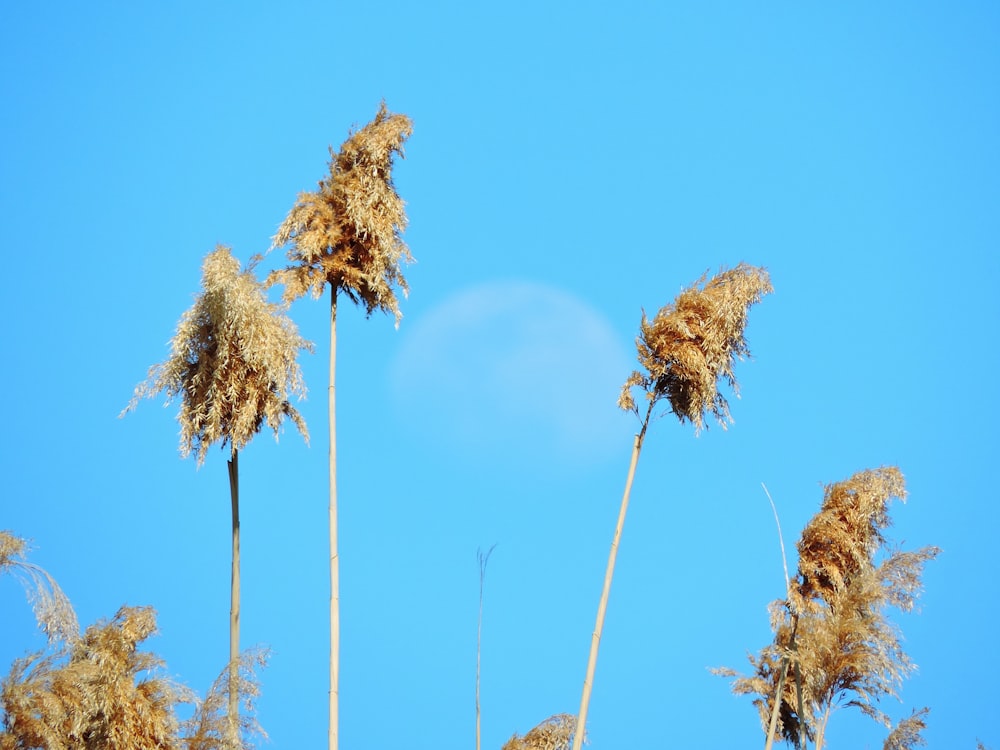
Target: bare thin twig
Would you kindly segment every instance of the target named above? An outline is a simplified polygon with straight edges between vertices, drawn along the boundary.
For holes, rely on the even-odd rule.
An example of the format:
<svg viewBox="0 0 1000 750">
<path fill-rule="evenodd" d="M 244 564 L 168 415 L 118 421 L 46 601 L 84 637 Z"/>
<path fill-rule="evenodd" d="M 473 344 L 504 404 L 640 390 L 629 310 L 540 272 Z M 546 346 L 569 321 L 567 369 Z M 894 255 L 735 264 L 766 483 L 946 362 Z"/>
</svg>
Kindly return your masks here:
<svg viewBox="0 0 1000 750">
<path fill-rule="evenodd" d="M 476 750 L 481 750 L 481 717 L 480 694 L 481 651 L 484 587 L 486 569 L 489 558 L 497 545 L 493 544 L 485 554 L 477 548 L 477 555 L 479 567 L 479 581 L 480 579 L 477 642 L 476 677 L 476 692 L 475 696 L 476 708 Z"/>
<path fill-rule="evenodd" d="M 785 591 L 789 591 L 790 581 L 788 570 L 787 561 L 779 517 L 775 504 L 764 482 L 760 483 L 770 503 L 775 518 L 779 539 L 779 543 L 781 551 L 785 582 L 786 586 Z"/>
</svg>

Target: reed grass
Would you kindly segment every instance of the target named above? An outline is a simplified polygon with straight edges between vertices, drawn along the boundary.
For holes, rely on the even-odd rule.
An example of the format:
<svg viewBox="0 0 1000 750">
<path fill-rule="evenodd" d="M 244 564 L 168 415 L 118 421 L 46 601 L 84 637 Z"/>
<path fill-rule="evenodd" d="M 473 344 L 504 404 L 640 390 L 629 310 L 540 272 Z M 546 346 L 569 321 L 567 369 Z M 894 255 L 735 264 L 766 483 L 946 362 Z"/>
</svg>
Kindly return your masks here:
<svg viewBox="0 0 1000 750">
<path fill-rule="evenodd" d="M 230 720 L 231 668 L 228 664 L 209 688 L 204 700 L 194 699 L 195 710 L 192 716 L 180 724 L 184 750 L 233 750 L 233 736 Z M 239 715 L 238 750 L 252 750 L 256 746 L 255 739 L 266 741 L 268 736 L 256 718 L 256 702 L 260 695 L 258 670 L 266 666 L 270 654 L 266 649 L 254 648 L 240 653 L 237 660 L 236 690 L 242 709 Z"/>
<path fill-rule="evenodd" d="M 774 642 L 749 659 L 753 670 L 747 677 L 727 668 L 716 672 L 734 677 L 733 692 L 754 697 L 769 744 L 772 730 L 783 740 L 802 747 L 811 741 L 816 750 L 823 749 L 828 722 L 835 707 L 853 707 L 891 730 L 892 722 L 878 706 L 883 697 L 896 697 L 903 681 L 916 667 L 902 648 L 899 631 L 887 614 L 890 607 L 904 612 L 914 610 L 921 588 L 923 566 L 940 552 L 933 546 L 905 552 L 891 544 L 884 533 L 891 522 L 889 508 L 892 499 L 906 500 L 904 475 L 894 466 L 859 472 L 844 481 L 826 486 L 820 511 L 807 524 L 798 543 L 799 561 L 797 574 L 789 587 L 786 599 L 773 602 L 770 608 Z M 921 710 L 891 731 L 892 747 L 911 747 L 918 737 L 926 710 Z M 793 685 L 783 679 L 789 663 L 797 669 Z"/>
<path fill-rule="evenodd" d="M 24 587 L 39 627 L 45 635 L 49 648 L 66 648 L 79 638 L 80 630 L 76 614 L 68 598 L 51 575 L 46 570 L 27 560 L 28 544 L 26 540 L 9 531 L 0 530 L 0 573 L 7 573 L 18 579 Z"/>
<path fill-rule="evenodd" d="M 625 382 L 618 400 L 619 407 L 636 415 L 640 420 L 640 429 L 634 438 L 629 468 L 613 537 L 589 653 L 577 722 L 582 731 L 574 737 L 573 750 L 580 750 L 587 718 L 598 654 L 617 555 L 637 465 L 649 423 L 657 404 L 665 400 L 681 422 L 692 422 L 698 430 L 702 428 L 707 414 L 712 413 L 723 426 L 731 419 L 726 398 L 718 390 L 718 379 L 724 379 L 737 394 L 738 386 L 734 372 L 735 361 L 749 355 L 749 348 L 744 336 L 749 308 L 773 290 L 766 270 L 742 263 L 730 270 L 724 270 L 706 281 L 707 274 L 658 312 L 651 321 L 643 312 L 636 344 L 639 362 L 644 371 L 635 370 Z M 642 413 L 631 392 L 637 388 L 645 393 L 646 409 Z"/>
<path fill-rule="evenodd" d="M 265 665 L 267 652 L 255 648 L 240 655 L 237 690 L 244 709 L 237 737 L 231 733 L 228 710 L 231 666 L 227 665 L 203 701 L 178 682 L 162 676 L 166 666 L 156 654 L 141 649 L 146 640 L 156 633 L 156 614 L 151 607 L 122 607 L 111 620 L 99 621 L 80 635 L 73 607 L 52 576 L 26 559 L 27 542 L 9 531 L 0 531 L 0 572 L 22 577 L 27 572 L 28 598 L 37 604 L 36 584 L 44 587 L 51 605 L 34 609 L 40 628 L 49 636 L 46 648 L 16 660 L 7 675 L 0 680 L 0 750 L 253 750 L 254 737 L 266 737 L 255 719 L 255 698 L 260 694 L 255 668 Z M 178 708 L 191 704 L 196 708 L 190 720 L 178 720 Z"/>
<path fill-rule="evenodd" d="M 0 748 L 7 750 L 38 748 L 55 750 L 183 750 L 175 710 L 176 704 L 190 700 L 189 691 L 170 680 L 156 675 L 163 663 L 152 654 L 139 649 L 139 645 L 156 631 L 155 614 L 149 607 L 122 607 L 113 619 L 92 625 L 65 650 L 47 654 L 37 653 L 17 660 L 0 685 L 0 702 L 3 708 L 4 728 L 0 736 Z"/>
<path fill-rule="evenodd" d="M 241 451 L 265 424 L 278 436 L 284 418 L 289 418 L 308 441 L 308 430 L 304 419 L 291 403 L 291 396 L 303 397 L 306 390 L 297 359 L 300 349 L 311 350 L 312 345 L 299 336 L 296 326 L 279 307 L 267 300 L 264 288 L 252 273 L 259 258 L 254 258 L 244 271 L 227 246 L 219 246 L 206 256 L 202 268 L 202 291 L 191 308 L 184 313 L 170 342 L 170 355 L 166 361 L 150 368 L 147 379 L 136 388 L 133 398 L 120 417 L 135 408 L 140 400 L 165 394 L 168 403 L 179 398 L 180 450 L 182 457 L 194 453 L 200 466 L 210 445 L 217 443 Z"/>
<path fill-rule="evenodd" d="M 317 191 L 301 193 L 273 239 L 272 248 L 286 246 L 290 267 L 270 273 L 267 284 L 284 284 L 283 298 L 287 304 L 307 293 L 318 299 L 327 285 L 330 289 L 330 344 L 328 418 L 330 440 L 329 457 L 330 620 L 329 711 L 328 749 L 334 750 L 339 746 L 339 669 L 340 629 L 336 459 L 336 326 L 338 295 L 343 294 L 356 304 L 363 304 L 369 316 L 377 309 L 394 315 L 397 327 L 401 318 L 396 290 L 405 295 L 409 289 L 401 269 L 403 264 L 413 260 L 401 236 L 407 224 L 404 204 L 391 180 L 394 156 L 403 154 L 403 144 L 412 132 L 412 122 L 405 115 L 389 113 L 383 101 L 373 121 L 351 134 L 336 153 L 331 147 L 328 175 L 320 181 Z"/>
<path fill-rule="evenodd" d="M 240 570 L 239 453 L 266 423 L 277 437 L 284 417 L 290 418 L 308 442 L 308 430 L 303 418 L 290 402 L 291 395 L 305 396 L 305 387 L 297 360 L 300 349 L 311 349 L 311 344 L 299 336 L 296 326 L 279 306 L 267 300 L 265 289 L 253 272 L 257 257 L 243 271 L 228 247 L 220 246 L 206 256 L 202 269 L 202 291 L 191 308 L 183 314 L 171 343 L 171 355 L 164 363 L 153 366 L 123 414 L 134 408 L 140 399 L 166 393 L 168 400 L 180 397 L 181 455 L 195 454 L 200 466 L 211 444 L 230 445 L 228 467 L 232 524 L 231 543 L 230 641 L 229 664 L 229 743 L 235 747 L 239 742 L 240 723 L 238 703 L 239 688 Z"/>
</svg>

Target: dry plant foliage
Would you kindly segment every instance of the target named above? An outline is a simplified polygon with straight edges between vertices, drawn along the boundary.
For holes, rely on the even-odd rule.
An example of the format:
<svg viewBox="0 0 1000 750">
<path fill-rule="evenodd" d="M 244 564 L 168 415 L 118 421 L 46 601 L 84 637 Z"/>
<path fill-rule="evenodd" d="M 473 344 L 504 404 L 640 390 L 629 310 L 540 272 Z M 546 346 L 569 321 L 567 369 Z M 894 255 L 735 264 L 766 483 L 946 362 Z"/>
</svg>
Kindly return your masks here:
<svg viewBox="0 0 1000 750">
<path fill-rule="evenodd" d="M 546 719 L 523 736 L 515 734 L 504 744 L 502 750 L 568 750 L 572 742 L 576 727 L 576 717 L 569 714 L 557 714 Z"/>
<path fill-rule="evenodd" d="M 744 335 L 749 308 L 773 290 L 767 270 L 742 263 L 733 269 L 721 272 L 706 282 L 704 276 L 694 285 L 680 294 L 674 302 L 661 308 L 651 321 L 643 311 L 640 334 L 636 341 L 639 361 L 646 372 L 634 371 L 623 386 L 618 404 L 622 409 L 640 414 L 631 392 L 633 386 L 645 390 L 649 410 L 662 398 L 668 399 L 673 413 L 682 421 L 690 421 L 699 429 L 703 428 L 705 415 L 711 412 L 724 427 L 730 418 L 728 402 L 718 390 L 717 380 L 724 377 L 738 396 L 738 385 L 733 371 L 734 361 L 750 355 Z"/>
<path fill-rule="evenodd" d="M 889 728 L 892 722 L 875 705 L 885 696 L 897 697 L 902 680 L 916 668 L 902 648 L 897 627 L 887 618 L 888 607 L 911 612 L 921 591 L 922 566 L 940 552 L 935 546 L 909 552 L 890 547 L 882 531 L 891 524 L 887 505 L 893 497 L 905 500 L 904 478 L 896 467 L 862 471 L 845 481 L 826 487 L 821 509 L 807 525 L 798 544 L 799 568 L 786 600 L 775 601 L 770 608 L 775 641 L 750 660 L 754 673 L 734 679 L 734 693 L 753 695 L 766 730 L 786 658 L 798 666 L 801 675 L 802 713 L 798 710 L 797 684 L 791 676 L 783 683 L 777 737 L 798 745 L 802 731 L 820 750 L 832 709 L 852 705 Z M 894 747 L 911 747 L 926 711 L 919 711 L 893 732 Z M 732 670 L 716 670 L 722 674 L 737 676 Z"/>
<path fill-rule="evenodd" d="M 138 645 L 156 631 L 155 614 L 151 608 L 122 607 L 112 620 L 91 626 L 70 648 L 65 656 L 36 654 L 16 661 L 0 687 L 4 724 L 0 745 L 3 750 L 27 750 L 32 747 L 53 750 L 136 750 L 181 748 L 174 710 L 177 703 L 188 700 L 186 691 L 170 681 L 149 675 L 162 664 L 154 655 L 138 650 Z"/>
<path fill-rule="evenodd" d="M 227 246 L 219 246 L 203 261 L 203 289 L 192 308 L 185 312 L 171 341 L 171 356 L 166 362 L 152 367 L 145 382 L 139 385 L 125 413 L 134 408 L 140 399 L 165 392 L 169 400 L 180 396 L 181 454 L 186 456 L 194 452 L 200 465 L 211 443 L 231 444 L 234 451 L 242 449 L 265 423 L 277 434 L 283 417 L 289 417 L 308 441 L 308 432 L 302 416 L 289 402 L 290 393 L 302 397 L 306 391 L 296 359 L 300 349 L 311 350 L 311 344 L 300 337 L 294 323 L 274 304 L 267 301 L 263 287 L 252 274 L 253 263 L 243 272 Z"/>
<path fill-rule="evenodd" d="M 212 685 L 204 701 L 195 701 L 196 707 L 195 714 L 181 725 L 184 750 L 233 750 L 228 712 L 230 669 L 228 664 Z M 266 666 L 269 653 L 263 649 L 250 649 L 240 654 L 236 687 L 244 710 L 239 716 L 239 739 L 236 747 L 240 750 L 251 750 L 254 746 L 250 738 L 257 737 L 266 740 L 267 735 L 256 719 L 256 701 L 260 694 L 260 690 L 257 669 Z"/>
<path fill-rule="evenodd" d="M 340 620 L 339 613 L 339 554 L 337 548 L 336 437 L 335 418 L 336 318 L 338 295 L 342 291 L 354 304 L 363 303 L 369 316 L 377 309 L 394 314 L 397 327 L 401 318 L 396 291 L 397 286 L 405 296 L 408 290 L 400 265 L 413 259 L 401 237 L 407 223 L 403 202 L 392 183 L 392 170 L 395 154 L 403 155 L 403 144 L 413 130 L 410 118 L 400 114 L 390 114 L 383 101 L 374 119 L 360 130 L 352 132 L 336 154 L 330 149 L 329 175 L 320 181 L 316 192 L 302 192 L 274 237 L 271 248 L 290 245 L 286 254 L 292 265 L 269 275 L 267 285 L 284 284 L 283 300 L 288 304 L 309 292 L 317 299 L 330 284 L 330 376 L 329 389 L 330 469 L 330 580 L 331 586 L 329 724 L 329 749 L 338 748 Z"/>
<path fill-rule="evenodd" d="M 240 717 L 240 737 L 234 740 L 226 736 L 229 665 L 213 685 L 204 701 L 198 701 L 191 691 L 170 680 L 154 675 L 164 664 L 153 654 L 139 650 L 139 645 L 156 632 L 155 611 L 149 607 L 122 607 L 111 621 L 96 623 L 80 635 L 72 605 L 46 571 L 24 560 L 26 542 L 8 531 L 0 531 L 0 572 L 27 573 L 42 594 L 32 592 L 39 621 L 49 638 L 48 649 L 14 661 L 9 674 L 0 681 L 0 750 L 251 750 L 253 736 L 267 737 L 254 718 L 255 701 L 259 694 L 256 668 L 266 663 L 267 652 L 253 649 L 240 655 L 238 693 L 247 713 Z M 175 715 L 179 704 L 195 704 L 195 712 L 189 720 L 180 723 Z M 37 608 L 38 596 L 48 596 L 49 606 Z"/>
<path fill-rule="evenodd" d="M 27 542 L 8 531 L 0 531 L 0 573 L 9 572 L 21 581 L 32 605 L 39 627 L 45 634 L 50 647 L 58 647 L 73 643 L 79 638 L 80 630 L 75 612 L 68 599 L 51 575 L 40 567 L 26 560 Z"/>
<path fill-rule="evenodd" d="M 910 717 L 902 719 L 889 735 L 883 745 L 883 750 L 910 750 L 915 747 L 926 746 L 926 740 L 920 735 L 927 725 L 923 718 L 929 713 L 928 707 L 920 710 L 914 710 Z"/>
<path fill-rule="evenodd" d="M 368 124 L 348 137 L 337 153 L 330 150 L 329 175 L 319 182 L 318 191 L 301 193 L 273 239 L 273 248 L 291 244 L 287 254 L 293 265 L 269 275 L 268 284 L 283 283 L 286 303 L 310 293 L 318 299 L 327 283 L 335 290 L 345 292 L 354 303 L 363 302 L 369 315 L 376 309 L 392 313 L 398 322 L 401 317 L 395 292 L 396 285 L 406 294 L 408 289 L 399 264 L 412 261 L 409 249 L 400 237 L 407 223 L 403 202 L 393 186 L 391 174 L 395 154 L 403 155 L 403 144 L 412 131 L 412 122 L 406 115 L 389 113 L 383 101 L 375 118 Z"/>
</svg>

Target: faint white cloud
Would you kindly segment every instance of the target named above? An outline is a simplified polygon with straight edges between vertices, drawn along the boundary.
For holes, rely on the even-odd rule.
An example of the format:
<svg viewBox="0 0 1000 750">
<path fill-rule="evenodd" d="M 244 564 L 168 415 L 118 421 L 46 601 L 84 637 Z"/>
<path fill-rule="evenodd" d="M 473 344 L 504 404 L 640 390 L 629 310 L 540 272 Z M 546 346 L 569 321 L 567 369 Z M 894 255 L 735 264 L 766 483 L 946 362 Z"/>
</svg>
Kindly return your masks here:
<svg viewBox="0 0 1000 750">
<path fill-rule="evenodd" d="M 474 451 L 513 456 L 538 455 L 543 460 L 590 461 L 608 456 L 632 427 L 616 408 L 617 391 L 633 367 L 626 345 L 599 312 L 566 291 L 533 282 L 508 281 L 483 284 L 458 292 L 403 329 L 405 340 L 393 365 L 391 389 L 397 412 L 415 433 L 429 439 L 446 441 L 460 452 Z"/>
</svg>

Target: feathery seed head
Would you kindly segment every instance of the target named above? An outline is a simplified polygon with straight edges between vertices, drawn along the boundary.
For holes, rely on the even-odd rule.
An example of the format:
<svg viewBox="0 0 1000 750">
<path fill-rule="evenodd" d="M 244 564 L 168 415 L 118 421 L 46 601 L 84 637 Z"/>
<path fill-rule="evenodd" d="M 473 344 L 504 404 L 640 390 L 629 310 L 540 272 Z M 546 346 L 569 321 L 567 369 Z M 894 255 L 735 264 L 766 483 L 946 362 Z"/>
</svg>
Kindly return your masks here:
<svg viewBox="0 0 1000 750">
<path fill-rule="evenodd" d="M 898 467 L 884 467 L 858 472 L 847 480 L 826 486 L 820 511 L 807 524 L 797 545 L 799 553 L 799 579 L 792 593 L 798 604 L 803 605 L 818 597 L 829 599 L 835 591 L 843 590 L 851 579 L 872 565 L 872 558 L 885 541 L 882 531 L 892 523 L 887 508 L 893 496 L 905 502 L 906 494 L 904 477 Z"/>
<path fill-rule="evenodd" d="M 901 720 L 886 739 L 883 745 L 883 750 L 911 750 L 919 746 L 924 746 L 928 744 L 921 734 L 926 728 L 925 716 L 929 713 L 929 708 L 925 707 L 919 710 L 915 709 L 910 716 Z"/>
<path fill-rule="evenodd" d="M 138 649 L 138 645 L 156 630 L 155 615 L 151 608 L 122 607 L 112 621 L 92 625 L 74 645 L 64 660 L 36 655 L 19 660 L 0 686 L 0 701 L 6 714 L 4 732 L 0 732 L 0 742 L 7 742 L 9 747 L 94 748 L 181 750 L 181 744 L 174 710 L 177 703 L 189 701 L 188 692 L 168 680 L 153 676 L 149 673 L 162 665 L 158 657 Z"/>
<path fill-rule="evenodd" d="M 651 406 L 662 397 L 668 399 L 674 414 L 682 421 L 691 421 L 697 429 L 703 428 L 705 415 L 710 411 L 724 428 L 730 418 L 728 402 L 718 390 L 717 381 L 722 376 L 738 395 L 738 386 L 733 370 L 735 361 L 750 355 L 744 335 L 749 307 L 773 290 L 767 270 L 741 263 L 736 268 L 721 272 L 706 282 L 704 276 L 694 285 L 680 294 L 674 302 L 661 308 L 651 321 L 643 311 L 639 337 L 636 341 L 639 361 L 646 372 L 634 371 L 624 384 L 618 403 L 621 409 L 637 412 L 637 407 L 631 393 L 633 387 L 642 387 Z"/>
<path fill-rule="evenodd" d="M 368 315 L 377 309 L 394 314 L 398 326 L 401 316 L 395 291 L 396 286 L 406 295 L 408 287 L 400 266 L 413 260 L 401 236 L 407 225 L 404 203 L 392 183 L 392 168 L 395 154 L 403 155 L 403 144 L 412 132 L 412 122 L 406 115 L 389 113 L 383 101 L 374 119 L 358 131 L 351 133 L 338 152 L 330 151 L 329 174 L 319 184 L 317 191 L 302 193 L 273 238 L 272 248 L 291 244 L 287 254 L 292 266 L 269 275 L 268 284 L 282 283 L 285 287 L 284 298 L 287 303 L 308 293 L 318 298 L 328 283 L 338 292 L 345 292 L 354 303 L 364 303 Z"/>
<path fill-rule="evenodd" d="M 183 314 L 172 342 L 169 360 L 150 369 L 147 380 L 136 388 L 134 397 L 123 414 L 135 407 L 139 399 L 165 392 L 169 400 L 180 395 L 181 453 L 185 456 L 195 452 L 199 465 L 214 442 L 231 443 L 233 450 L 241 450 L 266 423 L 277 434 L 283 417 L 289 417 L 308 441 L 308 432 L 302 416 L 289 402 L 290 395 L 304 396 L 305 386 L 296 360 L 299 349 L 311 350 L 312 345 L 299 336 L 296 325 L 274 304 L 267 301 L 263 288 L 252 272 L 253 263 L 243 272 L 227 246 L 219 246 L 203 261 L 203 290 L 191 308 Z"/>
<path fill-rule="evenodd" d="M 571 746 L 576 727 L 576 716 L 569 714 L 557 714 L 546 719 L 523 736 L 515 734 L 505 743 L 502 750 L 568 750 Z"/>
<path fill-rule="evenodd" d="M 26 541 L 10 532 L 5 530 L 0 530 L 0 571 L 6 567 L 14 565 L 16 560 L 23 558 L 26 547 Z"/>
<path fill-rule="evenodd" d="M 777 728 L 778 736 L 796 745 L 803 731 L 808 739 L 824 731 L 830 707 L 837 705 L 853 706 L 887 726 L 891 724 L 876 704 L 884 696 L 896 697 L 901 681 L 916 668 L 901 646 L 899 631 L 888 617 L 888 607 L 911 611 L 920 592 L 923 566 L 940 552 L 935 546 L 906 552 L 890 547 L 882 532 L 891 524 L 887 506 L 892 497 L 906 498 L 903 474 L 895 466 L 859 472 L 847 480 L 826 487 L 820 511 L 809 521 L 798 543 L 799 567 L 787 599 L 771 604 L 773 642 L 750 660 L 754 673 L 734 680 L 733 692 L 753 695 L 765 728 L 772 711 L 778 687 L 782 683 Z M 915 718 L 894 732 L 894 744 L 912 740 L 922 724 Z M 796 663 L 802 680 L 802 714 L 799 710 L 796 679 L 781 680 L 788 665 Z"/>
<path fill-rule="evenodd" d="M 180 724 L 186 750 L 253 750 L 255 736 L 267 740 L 267 735 L 256 719 L 256 704 L 260 694 L 260 684 L 257 672 L 267 664 L 269 653 L 266 649 L 255 648 L 243 652 L 238 656 L 236 687 L 242 708 L 238 718 L 238 738 L 234 743 L 231 734 L 228 712 L 230 669 L 228 664 L 211 686 L 204 700 L 195 702 L 195 710 L 192 716 Z"/>
<path fill-rule="evenodd" d="M 27 541 L 10 532 L 0 530 L 0 573 L 8 572 L 20 579 L 25 588 L 39 627 L 46 636 L 50 647 L 63 650 L 80 638 L 79 626 L 75 612 L 68 598 L 51 575 L 46 570 L 26 560 Z"/>
</svg>

